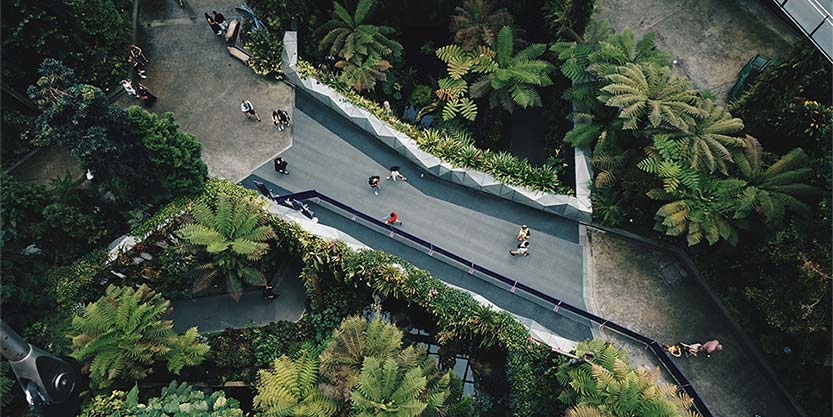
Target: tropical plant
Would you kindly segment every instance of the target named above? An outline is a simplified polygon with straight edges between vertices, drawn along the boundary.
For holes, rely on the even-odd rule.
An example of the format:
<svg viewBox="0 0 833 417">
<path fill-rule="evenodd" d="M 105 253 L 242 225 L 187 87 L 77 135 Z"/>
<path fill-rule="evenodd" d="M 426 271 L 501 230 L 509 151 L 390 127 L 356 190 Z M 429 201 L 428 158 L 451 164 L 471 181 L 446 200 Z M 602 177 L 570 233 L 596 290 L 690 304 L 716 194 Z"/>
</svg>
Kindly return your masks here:
<svg viewBox="0 0 833 417">
<path fill-rule="evenodd" d="M 244 45 L 246 49 L 253 54 L 247 63 L 257 75 L 271 75 L 278 79 L 282 78 L 282 71 L 281 66 L 283 47 L 281 40 L 276 35 L 272 35 L 265 27 L 251 32 L 249 37 Z"/>
<path fill-rule="evenodd" d="M 482 76 L 470 86 L 469 92 L 473 99 L 488 96 L 491 109 L 498 106 L 510 112 L 517 106 L 524 108 L 541 105 L 541 99 L 535 88 L 553 84 L 549 76 L 553 68 L 549 62 L 537 59 L 546 52 L 547 48 L 545 44 L 532 44 L 516 53 L 514 49 L 512 28 L 505 26 L 499 32 L 494 45 L 496 69 Z"/>
<path fill-rule="evenodd" d="M 392 27 L 371 25 L 365 22 L 375 4 L 375 0 L 359 0 L 353 15 L 342 5 L 337 2 L 333 2 L 333 12 L 332 19 L 323 25 L 317 32 L 321 36 L 319 46 L 331 55 L 340 57 L 347 61 L 351 61 L 355 63 L 365 63 L 369 57 L 381 59 L 391 56 L 397 57 L 401 54 L 402 48 L 401 44 L 387 37 L 395 32 Z"/>
<path fill-rule="evenodd" d="M 473 51 L 479 46 L 491 46 L 500 28 L 507 26 L 512 26 L 513 20 L 511 14 L 504 8 L 496 9 L 493 0 L 464 0 L 462 6 L 456 7 L 451 18 L 450 30 L 454 35 L 454 42 L 467 51 Z"/>
<path fill-rule="evenodd" d="M 318 373 L 319 362 L 313 353 L 303 349 L 293 361 L 285 355 L 275 359 L 271 368 L 258 371 L 258 376 L 256 388 L 257 394 L 254 399 L 254 407 L 266 416 L 273 417 L 328 417 L 335 414 L 337 407 L 337 403 L 323 395 L 316 387 L 319 378 Z"/>
<path fill-rule="evenodd" d="M 709 98 L 701 102 L 699 115 L 694 118 L 687 132 L 678 132 L 670 133 L 668 137 L 680 143 L 682 152 L 689 161 L 691 168 L 701 170 L 707 169 L 710 174 L 716 170 L 725 175 L 729 172 L 727 163 L 732 162 L 732 151 L 743 146 L 743 139 L 734 135 L 744 128 L 742 120 L 733 117 L 722 107 L 714 104 Z"/>
<path fill-rule="evenodd" d="M 431 102 L 432 90 L 430 86 L 425 84 L 419 84 L 414 87 L 411 93 L 408 101 L 410 105 L 419 106 L 425 106 Z"/>
<path fill-rule="evenodd" d="M 110 285 L 106 290 L 106 294 L 93 303 L 87 305 L 81 313 L 73 317 L 71 334 L 73 349 L 72 356 L 85 363 L 82 369 L 90 373 L 91 385 L 95 388 L 103 388 L 118 380 L 137 380 L 146 377 L 151 371 L 150 367 L 155 361 L 166 360 L 170 371 L 176 373 L 184 367 L 199 364 L 209 349 L 208 345 L 196 341 L 197 329 L 192 327 L 182 336 L 175 334 L 171 320 L 161 320 L 169 309 L 170 303 L 145 285 L 135 289 Z"/>
<path fill-rule="evenodd" d="M 115 414 L 116 416 L 121 417 L 117 413 L 122 410 L 128 393 L 120 390 L 115 390 L 106 395 L 100 394 L 95 396 L 83 408 L 79 417 L 109 417 Z"/>
<path fill-rule="evenodd" d="M 195 203 L 191 212 L 194 221 L 183 226 L 177 233 L 181 238 L 204 254 L 207 259 L 194 269 L 199 274 L 193 286 L 197 292 L 203 290 L 218 279 L 223 279 L 227 290 L 234 300 L 239 300 L 242 290 L 242 282 L 252 285 L 265 285 L 266 279 L 262 272 L 253 267 L 252 263 L 259 260 L 269 249 L 268 241 L 275 236 L 272 228 L 266 224 L 266 219 L 256 199 L 243 199 L 231 202 L 224 196 L 220 196 L 215 200 L 216 208 L 212 209 L 206 202 Z"/>
<path fill-rule="evenodd" d="M 627 64 L 618 68 L 617 72 L 604 77 L 611 83 L 601 88 L 599 99 L 607 105 L 620 108 L 619 118 L 624 119 L 623 129 L 667 128 L 688 132 L 692 117 L 700 113 L 696 105 L 697 95 L 691 88 L 688 80 L 674 75 L 669 67 L 658 67 L 650 65 Z"/>
<path fill-rule="evenodd" d="M 763 149 L 757 140 L 748 135 L 744 141 L 744 147 L 743 152 L 735 152 L 736 167 L 742 178 L 748 181 L 749 186 L 745 188 L 740 198 L 741 202 L 741 213 L 748 213 L 753 210 L 762 215 L 767 223 L 775 225 L 781 224 L 787 210 L 791 211 L 806 217 L 810 216 L 811 210 L 809 206 L 798 198 L 819 194 L 820 189 L 804 183 L 813 178 L 813 170 L 807 166 L 809 162 L 809 156 L 800 148 L 795 148 L 765 169 L 763 159 Z"/>
<path fill-rule="evenodd" d="M 559 397 L 561 401 L 572 405 L 565 415 L 572 417 L 628 417 L 632 416 L 655 417 L 695 417 L 700 415 L 693 409 L 693 400 L 683 392 L 679 392 L 674 384 L 659 382 L 660 370 L 633 369 L 625 362 L 626 358 L 624 352 L 616 350 L 611 344 L 599 339 L 592 340 L 579 342 L 575 354 L 582 357 L 588 352 L 593 352 L 592 359 L 575 364 L 569 364 L 559 367 L 556 376 L 564 389 Z"/>
<path fill-rule="evenodd" d="M 371 55 L 362 61 L 355 60 L 339 60 L 334 66 L 342 71 L 338 78 L 356 91 L 368 90 L 372 90 L 378 81 L 384 81 L 386 78 L 386 71 L 391 68 L 391 64 L 386 60 L 377 58 Z"/>
<path fill-rule="evenodd" d="M 163 388 L 159 396 L 148 399 L 146 405 L 138 402 L 138 386 L 135 385 L 127 395 L 126 399 L 120 410 L 110 417 L 166 417 L 170 416 L 183 417 L 240 417 L 244 415 L 237 400 L 231 397 L 226 397 L 223 391 L 219 390 L 207 396 L 201 390 L 195 389 L 185 382 L 179 384 L 175 381 L 171 381 L 169 385 Z"/>
<path fill-rule="evenodd" d="M 4 407 L 8 405 L 16 396 L 14 393 L 14 388 L 16 384 L 15 378 L 12 376 L 10 367 L 7 361 L 2 361 L 0 364 L 0 404 Z"/>
<path fill-rule="evenodd" d="M 590 0 L 547 0 L 543 6 L 543 16 L 547 26 L 554 34 L 559 35 L 565 32 L 577 41 L 583 33 L 593 13 L 594 1 Z"/>
<path fill-rule="evenodd" d="M 356 415 L 367 416 L 415 417 L 420 415 L 428 404 L 418 400 L 426 386 L 427 382 L 421 373 L 421 368 L 411 368 L 404 372 L 393 358 L 384 359 L 373 357 L 367 357 L 364 361 L 361 372 L 351 394 L 352 410 Z"/>
</svg>

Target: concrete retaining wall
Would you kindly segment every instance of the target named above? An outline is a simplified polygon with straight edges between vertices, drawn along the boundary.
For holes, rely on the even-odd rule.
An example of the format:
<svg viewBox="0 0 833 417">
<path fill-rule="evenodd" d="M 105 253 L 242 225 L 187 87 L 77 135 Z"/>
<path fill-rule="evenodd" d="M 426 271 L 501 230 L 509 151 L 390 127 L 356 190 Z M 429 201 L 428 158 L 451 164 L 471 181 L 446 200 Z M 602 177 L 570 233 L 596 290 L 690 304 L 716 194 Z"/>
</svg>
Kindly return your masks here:
<svg viewBox="0 0 833 417">
<path fill-rule="evenodd" d="M 590 222 L 592 212 L 589 195 L 589 186 L 591 177 L 589 159 L 585 150 L 576 149 L 576 197 L 531 190 L 523 187 L 505 184 L 486 173 L 472 169 L 456 168 L 434 156 L 419 149 L 415 140 L 378 118 L 369 111 L 353 104 L 337 91 L 312 77 L 302 78 L 297 71 L 297 32 L 287 31 L 284 35 L 282 65 L 286 80 L 298 88 L 303 90 L 324 104 L 431 174 L 458 184 L 520 203 L 535 208 L 550 212 L 578 221 Z"/>
</svg>

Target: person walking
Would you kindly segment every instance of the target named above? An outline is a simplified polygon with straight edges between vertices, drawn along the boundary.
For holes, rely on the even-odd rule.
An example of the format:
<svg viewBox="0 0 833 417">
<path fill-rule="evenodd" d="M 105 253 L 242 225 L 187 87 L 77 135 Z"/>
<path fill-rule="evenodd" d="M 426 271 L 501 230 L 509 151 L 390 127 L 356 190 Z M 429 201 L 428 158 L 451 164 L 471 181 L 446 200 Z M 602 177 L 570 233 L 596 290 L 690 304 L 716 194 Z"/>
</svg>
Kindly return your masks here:
<svg viewBox="0 0 833 417">
<path fill-rule="evenodd" d="M 390 170 L 390 175 L 385 179 L 396 181 L 396 178 L 399 177 L 404 181 L 407 181 L 407 178 L 399 172 L 400 168 L 399 166 L 392 166 L 388 169 Z"/>
<path fill-rule="evenodd" d="M 519 255 L 524 256 L 528 256 L 529 254 L 528 252 L 530 244 L 529 241 L 525 240 L 521 242 L 520 242 L 515 250 L 510 250 L 510 254 L 513 256 Z"/>
<path fill-rule="evenodd" d="M 225 18 L 223 14 L 212 11 L 214 21 L 218 24 L 224 34 L 228 27 L 228 23 Z"/>
<path fill-rule="evenodd" d="M 516 240 L 521 241 L 529 240 L 530 235 L 530 231 L 527 225 L 522 225 L 517 235 Z"/>
<path fill-rule="evenodd" d="M 280 117 L 278 110 L 273 110 L 272 115 L 273 125 L 280 131 L 284 130 L 283 129 L 283 125 L 281 124 Z"/>
<path fill-rule="evenodd" d="M 204 16 L 212 31 L 212 32 L 218 36 L 222 35 L 222 31 L 220 25 L 206 12 Z"/>
<path fill-rule="evenodd" d="M 718 351 L 722 351 L 723 347 L 721 343 L 717 339 L 713 339 L 702 344 L 701 350 L 706 352 L 707 357 L 710 357 L 712 352 Z"/>
<path fill-rule="evenodd" d="M 138 46 L 134 44 L 130 44 L 132 45 L 129 45 L 129 51 L 131 56 L 138 60 L 143 64 L 147 64 L 149 61 L 145 55 L 143 53 L 143 49 Z"/>
<path fill-rule="evenodd" d="M 369 176 L 368 183 L 375 195 L 379 196 L 379 192 L 380 186 L 379 188 L 380 177 L 375 175 L 370 177 Z"/>
<path fill-rule="evenodd" d="M 290 174 L 289 173 L 287 169 L 288 163 L 281 157 L 277 157 L 279 158 L 274 159 L 274 168 L 276 172 L 286 175 Z"/>
<path fill-rule="evenodd" d="M 241 111 L 246 115 L 247 119 L 251 119 L 250 115 L 255 117 L 257 121 L 262 121 L 261 120 L 255 111 L 253 106 L 251 102 L 247 100 L 243 99 L 242 101 L 241 99 Z"/>
<path fill-rule="evenodd" d="M 139 97 L 136 90 L 133 86 L 131 82 L 128 80 L 121 80 L 121 84 L 123 88 L 127 94 L 134 97 L 134 98 L 138 98 Z"/>
<path fill-rule="evenodd" d="M 393 224 L 402 225 L 402 223 L 400 219 L 399 221 L 398 214 L 394 211 L 393 211 L 387 216 L 382 218 L 385 219 L 385 223 L 389 225 Z"/>
</svg>

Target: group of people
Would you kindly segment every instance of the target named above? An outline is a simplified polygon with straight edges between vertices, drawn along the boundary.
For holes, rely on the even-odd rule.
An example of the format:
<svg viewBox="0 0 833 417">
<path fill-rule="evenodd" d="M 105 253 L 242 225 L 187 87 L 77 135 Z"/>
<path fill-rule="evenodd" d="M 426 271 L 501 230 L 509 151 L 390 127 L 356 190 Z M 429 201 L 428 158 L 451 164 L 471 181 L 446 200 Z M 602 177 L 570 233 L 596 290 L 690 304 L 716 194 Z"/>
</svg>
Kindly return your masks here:
<svg viewBox="0 0 833 417">
<path fill-rule="evenodd" d="M 142 100 L 145 106 L 149 106 L 155 102 L 157 98 L 147 87 L 137 82 L 135 87 L 128 79 L 123 79 L 121 84 L 126 93 L 134 97 Z M 139 46 L 132 44 L 129 47 L 129 57 L 128 61 L 138 76 L 144 79 L 147 78 L 146 71 L 144 68 L 145 64 L 149 61 Z"/>
<path fill-rule="evenodd" d="M 215 11 L 212 11 L 212 15 L 210 15 L 206 12 L 204 16 L 212 31 L 212 32 L 218 36 L 222 36 L 228 28 L 229 25 L 224 15 Z"/>
<path fill-rule="evenodd" d="M 663 344 L 665 348 L 673 357 L 689 356 L 696 357 L 701 353 L 705 353 L 707 357 L 710 357 L 712 353 L 723 350 L 723 345 L 718 340 L 714 339 L 703 343 L 698 343 L 688 344 L 681 342 L 671 346 Z"/>
<path fill-rule="evenodd" d="M 385 178 L 388 180 L 396 181 L 399 177 L 402 181 L 407 181 L 407 177 L 401 174 L 399 166 L 391 166 L 389 169 L 390 175 Z M 374 175 L 368 178 L 368 184 L 373 192 L 378 196 L 381 188 L 380 183 L 381 177 L 377 175 Z"/>
<path fill-rule="evenodd" d="M 514 256 L 518 255 L 523 256 L 529 256 L 529 247 L 530 245 L 529 240 L 531 233 L 527 225 L 522 225 L 515 239 L 519 242 L 516 249 L 510 250 L 510 255 Z"/>
<path fill-rule="evenodd" d="M 285 110 L 277 109 L 272 112 L 273 125 L 280 131 L 285 130 L 290 124 L 290 116 Z M 261 121 L 261 119 L 257 113 L 251 101 L 242 98 L 240 108 L 241 112 L 245 115 L 248 120 L 254 117 L 257 121 Z"/>
</svg>

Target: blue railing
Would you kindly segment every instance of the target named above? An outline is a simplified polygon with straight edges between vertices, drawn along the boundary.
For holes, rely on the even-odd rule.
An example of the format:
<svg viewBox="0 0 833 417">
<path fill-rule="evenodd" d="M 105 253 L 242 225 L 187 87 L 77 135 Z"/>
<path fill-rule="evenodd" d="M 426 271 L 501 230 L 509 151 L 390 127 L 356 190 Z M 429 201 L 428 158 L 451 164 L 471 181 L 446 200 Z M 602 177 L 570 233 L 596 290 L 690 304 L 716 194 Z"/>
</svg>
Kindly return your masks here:
<svg viewBox="0 0 833 417">
<path fill-rule="evenodd" d="M 605 319 L 524 284 L 481 266 L 475 263 L 408 232 L 397 228 L 334 199 L 315 190 L 310 190 L 296 193 L 277 196 L 270 195 L 277 202 L 283 204 L 287 199 L 302 200 L 316 199 L 327 203 L 350 214 L 354 221 L 359 218 L 388 231 L 390 237 L 400 236 L 428 250 L 430 254 L 437 253 L 455 261 L 467 268 L 470 275 L 476 271 L 512 287 L 513 292 L 520 290 L 538 299 L 553 304 L 555 313 L 562 309 L 598 324 L 600 329 L 610 329 L 642 343 L 649 348 L 677 382 L 678 386 L 692 398 L 697 409 L 703 417 L 712 417 L 713 415 L 685 376 L 668 355 L 661 343 L 616 323 Z"/>
</svg>

